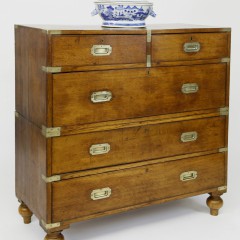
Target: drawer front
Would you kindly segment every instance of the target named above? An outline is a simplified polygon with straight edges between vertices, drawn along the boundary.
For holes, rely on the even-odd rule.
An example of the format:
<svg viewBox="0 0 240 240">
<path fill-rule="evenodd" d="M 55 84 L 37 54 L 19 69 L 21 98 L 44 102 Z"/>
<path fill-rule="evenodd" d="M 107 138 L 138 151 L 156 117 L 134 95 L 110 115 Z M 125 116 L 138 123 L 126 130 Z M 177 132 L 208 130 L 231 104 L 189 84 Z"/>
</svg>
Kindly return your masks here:
<svg viewBox="0 0 240 240">
<path fill-rule="evenodd" d="M 52 38 L 52 66 L 81 66 L 102 65 L 127 64 L 146 63 L 146 36 L 140 35 L 82 35 L 78 36 L 56 36 Z"/>
<path fill-rule="evenodd" d="M 215 117 L 213 118 L 162 124 L 150 125 L 139 127 L 127 128 L 110 131 L 100 132 L 67 136 L 57 138 L 53 138 L 52 145 L 52 173 L 55 174 L 90 169 L 134 162 L 171 156 L 217 149 L 225 146 L 225 117 Z"/>
<path fill-rule="evenodd" d="M 129 70 L 119 70 L 107 71 L 87 72 L 63 74 L 54 74 L 53 79 L 53 120 L 54 126 L 75 125 L 79 124 L 99 122 L 112 120 L 151 116 L 186 111 L 190 111 L 215 108 L 219 108 L 225 106 L 225 98 L 226 64 L 211 64 L 207 65 L 202 65 L 152 68 L 149 73 L 147 69 Z"/>
<path fill-rule="evenodd" d="M 153 63 L 158 63 L 162 61 L 173 61 L 186 60 L 215 59 L 220 58 L 229 57 L 228 46 L 228 33 L 205 33 L 203 34 L 179 34 L 157 35 L 152 36 L 152 59 Z"/>
<path fill-rule="evenodd" d="M 70 219 L 87 216 L 93 214 L 119 209 L 162 199 L 205 190 L 225 185 L 225 164 L 224 153 L 215 154 L 183 160 L 169 162 L 130 169 L 96 175 L 57 182 L 52 184 L 53 202 L 53 222 L 57 222 Z"/>
</svg>

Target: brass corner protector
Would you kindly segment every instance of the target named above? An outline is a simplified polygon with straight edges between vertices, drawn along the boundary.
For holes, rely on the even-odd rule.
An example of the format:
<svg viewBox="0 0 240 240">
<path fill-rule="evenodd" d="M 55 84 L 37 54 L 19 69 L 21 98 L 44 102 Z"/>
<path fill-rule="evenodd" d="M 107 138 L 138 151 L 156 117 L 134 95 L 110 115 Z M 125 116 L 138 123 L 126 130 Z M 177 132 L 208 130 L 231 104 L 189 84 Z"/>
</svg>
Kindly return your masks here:
<svg viewBox="0 0 240 240">
<path fill-rule="evenodd" d="M 227 28 L 222 28 L 221 31 L 224 32 L 231 32 L 231 28 L 229 27 L 225 27 Z"/>
<path fill-rule="evenodd" d="M 147 63 L 146 65 L 149 69 L 151 66 L 151 55 L 147 55 Z"/>
<path fill-rule="evenodd" d="M 220 186 L 222 187 L 218 187 L 218 191 L 227 191 L 227 186 Z"/>
<path fill-rule="evenodd" d="M 230 62 L 230 58 L 229 58 L 225 57 L 227 58 L 222 58 L 221 61 L 223 63 L 229 63 Z"/>
<path fill-rule="evenodd" d="M 43 71 L 47 73 L 59 73 L 63 70 L 62 69 L 61 67 L 50 67 L 42 66 L 42 71 Z"/>
<path fill-rule="evenodd" d="M 228 147 L 224 147 L 226 148 L 221 148 L 219 149 L 219 153 L 229 152 L 228 151 Z"/>
<path fill-rule="evenodd" d="M 61 223 L 60 222 L 56 223 L 54 223 L 46 224 L 42 219 L 41 221 L 41 225 L 47 230 L 48 230 L 60 227 L 61 225 Z"/>
<path fill-rule="evenodd" d="M 47 176 L 42 175 L 42 179 L 47 183 L 49 183 L 59 181 L 61 180 L 61 176 L 60 175 L 56 175 L 49 177 L 45 177 Z"/>
<path fill-rule="evenodd" d="M 224 108 L 220 108 L 220 115 L 223 116 L 228 116 L 229 114 L 229 107 L 222 107 Z"/>
<path fill-rule="evenodd" d="M 19 26 L 20 25 L 14 25 L 14 27 L 16 30 Z"/>
<path fill-rule="evenodd" d="M 62 33 L 62 31 L 60 30 L 43 30 L 46 34 L 51 35 L 61 35 Z"/>
<path fill-rule="evenodd" d="M 18 118 L 19 118 L 20 114 L 16 111 L 15 112 L 15 117 Z"/>
<path fill-rule="evenodd" d="M 147 43 L 151 43 L 152 41 L 152 31 L 153 30 L 149 29 L 147 31 Z"/>
<path fill-rule="evenodd" d="M 56 137 L 62 136 L 61 135 L 61 127 L 59 127 L 47 128 L 46 126 L 42 126 L 42 135 L 47 138 Z"/>
</svg>

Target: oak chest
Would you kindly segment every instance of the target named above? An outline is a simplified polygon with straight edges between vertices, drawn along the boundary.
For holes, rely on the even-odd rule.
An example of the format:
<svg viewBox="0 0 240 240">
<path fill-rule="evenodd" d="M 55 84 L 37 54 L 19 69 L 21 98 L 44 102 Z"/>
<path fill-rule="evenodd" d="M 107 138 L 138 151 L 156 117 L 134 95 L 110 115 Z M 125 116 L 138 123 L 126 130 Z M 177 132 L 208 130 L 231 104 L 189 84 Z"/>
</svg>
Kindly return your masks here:
<svg viewBox="0 0 240 240">
<path fill-rule="evenodd" d="M 19 210 L 26 223 L 30 223 L 32 214 L 36 215 L 42 227 L 47 233 L 46 240 L 63 238 L 61 231 L 69 227 L 71 223 L 159 203 L 206 193 L 210 193 L 207 203 L 212 215 L 217 215 L 222 203 L 221 195 L 227 191 L 227 167 L 230 41 L 231 34 L 229 28 L 213 28 L 189 25 L 157 25 L 139 29 L 108 29 L 93 27 L 75 27 L 23 26 L 15 25 L 16 64 L 16 195 L 21 203 Z"/>
</svg>

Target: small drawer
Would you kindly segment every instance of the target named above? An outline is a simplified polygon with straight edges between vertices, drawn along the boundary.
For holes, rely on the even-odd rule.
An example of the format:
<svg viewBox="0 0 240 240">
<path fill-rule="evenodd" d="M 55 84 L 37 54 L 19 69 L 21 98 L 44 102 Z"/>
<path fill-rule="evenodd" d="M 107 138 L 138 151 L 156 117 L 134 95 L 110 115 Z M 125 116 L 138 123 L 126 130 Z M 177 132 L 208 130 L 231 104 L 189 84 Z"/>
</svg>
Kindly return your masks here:
<svg viewBox="0 0 240 240">
<path fill-rule="evenodd" d="M 52 66 L 82 66 L 103 65 L 124 64 L 146 63 L 146 36 L 142 35 L 80 35 L 74 36 L 54 36 L 52 39 Z"/>
<path fill-rule="evenodd" d="M 151 125 L 100 132 L 84 134 L 65 136 L 52 139 L 52 174 L 64 173 L 97 168 L 129 163 L 171 156 L 210 150 L 221 148 L 225 146 L 225 117 L 215 117 L 213 118 L 179 122 Z"/>
<path fill-rule="evenodd" d="M 219 108 L 225 105 L 225 96 L 226 76 L 227 68 L 225 63 L 217 64 L 186 66 L 152 68 L 149 73 L 146 69 L 99 71 L 75 73 L 54 74 L 53 79 L 53 124 L 57 127 L 67 125 L 74 125 L 115 120 L 143 117 L 180 112 Z"/>
<path fill-rule="evenodd" d="M 228 33 L 194 33 L 192 34 L 175 34 L 157 35 L 153 35 L 152 40 L 152 59 L 153 63 L 159 63 L 162 61 L 173 61 L 188 60 L 217 59 L 227 57 L 229 57 L 228 46 Z"/>
<path fill-rule="evenodd" d="M 201 191 L 206 191 L 210 189 L 225 185 L 225 155 L 221 153 L 215 154 L 188 159 L 162 163 L 118 171 L 56 182 L 52 184 L 52 206 L 53 222 L 60 222 L 64 220 L 84 217 L 109 211 L 138 205 L 163 199 Z"/>
</svg>

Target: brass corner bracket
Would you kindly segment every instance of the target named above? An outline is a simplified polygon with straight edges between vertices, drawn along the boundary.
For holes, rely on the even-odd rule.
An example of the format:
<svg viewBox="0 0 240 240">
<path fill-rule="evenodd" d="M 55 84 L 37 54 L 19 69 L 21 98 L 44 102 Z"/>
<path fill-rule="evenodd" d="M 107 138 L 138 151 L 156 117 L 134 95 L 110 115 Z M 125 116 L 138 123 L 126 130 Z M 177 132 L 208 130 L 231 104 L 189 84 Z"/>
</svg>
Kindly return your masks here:
<svg viewBox="0 0 240 240">
<path fill-rule="evenodd" d="M 152 31 L 153 30 L 149 29 L 147 31 L 147 42 L 150 43 L 152 42 Z"/>
<path fill-rule="evenodd" d="M 227 191 L 227 186 L 220 186 L 222 187 L 218 187 L 218 191 Z"/>
<path fill-rule="evenodd" d="M 46 126 L 42 126 L 42 135 L 47 138 L 56 137 L 62 136 L 61 135 L 61 127 L 59 127 L 47 128 Z"/>
<path fill-rule="evenodd" d="M 43 227 L 44 228 L 47 230 L 48 230 L 60 227 L 61 225 L 61 223 L 60 222 L 56 223 L 53 223 L 47 224 L 42 220 L 41 219 L 41 224 Z"/>
<path fill-rule="evenodd" d="M 62 31 L 60 30 L 45 30 L 44 28 L 43 32 L 49 35 L 61 35 L 62 33 Z"/>
<path fill-rule="evenodd" d="M 18 118 L 20 117 L 20 115 L 16 110 L 15 112 L 15 117 Z"/>
<path fill-rule="evenodd" d="M 221 61 L 223 63 L 229 63 L 230 62 L 230 58 L 229 58 L 225 57 L 227 58 L 222 58 Z"/>
<path fill-rule="evenodd" d="M 47 73 L 61 73 L 62 72 L 62 68 L 60 67 L 50 67 L 42 66 L 42 71 L 43 71 Z"/>
<path fill-rule="evenodd" d="M 60 175 L 56 175 L 49 177 L 45 177 L 47 176 L 42 175 L 42 179 L 47 183 L 56 182 L 61 180 L 61 176 Z"/>
<path fill-rule="evenodd" d="M 228 116 L 229 114 L 229 107 L 222 107 L 224 108 L 220 108 L 220 115 L 223 116 Z"/>
<path fill-rule="evenodd" d="M 224 147 L 226 148 L 221 148 L 219 149 L 219 153 L 229 152 L 228 151 L 228 147 Z"/>
</svg>

